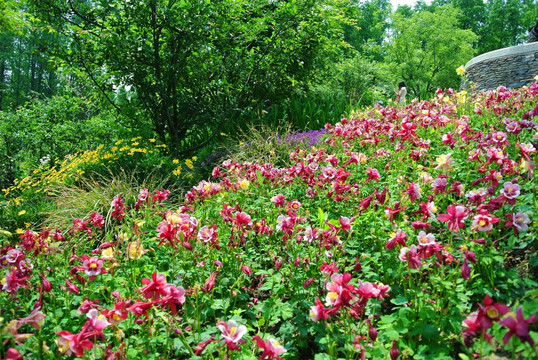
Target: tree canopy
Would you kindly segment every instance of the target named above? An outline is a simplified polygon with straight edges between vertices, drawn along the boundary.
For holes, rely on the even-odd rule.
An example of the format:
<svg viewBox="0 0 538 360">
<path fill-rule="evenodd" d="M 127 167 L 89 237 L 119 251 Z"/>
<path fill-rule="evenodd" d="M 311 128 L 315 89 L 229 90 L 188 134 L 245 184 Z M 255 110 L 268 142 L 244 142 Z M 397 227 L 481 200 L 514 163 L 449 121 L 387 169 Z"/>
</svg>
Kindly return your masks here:
<svg viewBox="0 0 538 360">
<path fill-rule="evenodd" d="M 111 97 L 110 86 L 132 86 L 140 105 L 151 119 L 156 133 L 178 150 L 198 145 L 225 124 L 240 116 L 242 112 L 265 100 L 280 101 L 295 87 L 306 83 L 314 70 L 319 71 L 327 67 L 326 63 L 337 55 L 341 40 L 339 1 L 296 0 L 283 2 L 258 0 L 227 1 L 174 1 L 146 0 L 137 2 L 115 1 L 96 2 L 64 0 L 33 0 L 32 4 L 43 30 L 54 31 L 56 38 L 55 50 L 58 57 L 70 66 L 84 71 L 105 96 Z"/>
<path fill-rule="evenodd" d="M 444 5 L 432 11 L 423 11 L 415 13 L 409 18 L 396 12 L 393 18 L 393 33 L 389 48 L 389 55 L 392 61 L 394 70 L 405 82 L 415 96 L 433 92 L 437 88 L 454 81 L 458 77 L 454 69 L 471 58 L 473 54 L 472 43 L 477 40 L 477 36 L 470 30 L 465 30 L 458 27 L 458 10 L 451 5 Z"/>
</svg>

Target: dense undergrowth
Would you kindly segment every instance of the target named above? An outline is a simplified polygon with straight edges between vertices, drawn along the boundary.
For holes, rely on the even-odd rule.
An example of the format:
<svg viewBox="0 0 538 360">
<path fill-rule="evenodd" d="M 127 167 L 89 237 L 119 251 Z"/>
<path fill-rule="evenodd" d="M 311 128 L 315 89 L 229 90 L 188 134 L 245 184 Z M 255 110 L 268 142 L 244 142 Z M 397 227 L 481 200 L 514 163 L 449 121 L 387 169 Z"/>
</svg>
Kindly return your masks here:
<svg viewBox="0 0 538 360">
<path fill-rule="evenodd" d="M 150 358 L 327 359 L 348 358 L 468 359 L 508 353 L 517 358 L 536 357 L 537 267 L 535 224 L 538 219 L 534 171 L 538 125 L 538 82 L 528 88 L 514 91 L 503 88 L 474 95 L 439 90 L 435 98 L 399 107 L 375 107 L 357 112 L 320 132 L 275 136 L 251 136 L 235 146 L 236 152 L 211 170 L 211 177 L 185 188 L 217 155 L 201 159 L 163 161 L 158 148 L 149 150 L 135 138 L 113 149 L 98 149 L 95 164 L 88 160 L 92 155 L 77 155 L 57 171 L 37 172 L 4 191 L 4 223 L 0 250 L 2 273 L 1 309 L 2 358 L 56 358 L 62 355 L 89 358 Z M 91 166 L 73 167 L 64 179 L 59 174 L 77 159 L 100 168 L 108 155 L 113 160 L 106 166 L 148 170 L 144 180 L 129 181 L 129 171 L 117 182 L 82 177 L 90 173 Z M 77 211 L 77 196 L 85 200 Z"/>
</svg>

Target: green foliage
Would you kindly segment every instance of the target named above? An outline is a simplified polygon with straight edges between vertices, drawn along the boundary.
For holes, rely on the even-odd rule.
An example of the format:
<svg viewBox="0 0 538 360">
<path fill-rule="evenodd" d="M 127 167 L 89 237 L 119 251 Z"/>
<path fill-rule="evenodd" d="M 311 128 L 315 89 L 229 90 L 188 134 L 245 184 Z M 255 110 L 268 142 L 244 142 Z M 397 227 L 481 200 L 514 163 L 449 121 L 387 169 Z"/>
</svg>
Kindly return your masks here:
<svg viewBox="0 0 538 360">
<path fill-rule="evenodd" d="M 388 49 L 395 73 L 404 80 L 414 96 L 424 98 L 430 95 L 439 87 L 451 87 L 458 88 L 460 80 L 455 71 L 456 68 L 471 58 L 473 54 L 472 43 L 478 39 L 470 30 L 463 30 L 458 27 L 458 10 L 449 4 L 435 9 L 434 12 L 426 11 L 419 12 L 408 18 L 396 13 L 393 18 L 393 27 L 394 33 Z"/>
<path fill-rule="evenodd" d="M 313 72 L 322 70 L 338 52 L 340 27 L 339 0 L 322 1 L 298 0 L 284 2 L 250 1 L 162 1 L 148 0 L 140 2 L 110 1 L 102 4 L 61 0 L 31 1 L 35 13 L 42 23 L 41 31 L 52 30 L 61 40 L 57 49 L 65 64 L 85 72 L 99 89 L 110 99 L 109 83 L 132 85 L 138 99 L 138 103 L 152 122 L 154 131 L 175 150 L 199 146 L 224 126 L 233 127 L 231 121 L 243 113 L 254 110 L 257 104 L 266 99 L 279 103 L 287 98 L 293 88 L 303 86 Z M 90 58 L 86 57 L 87 52 L 94 55 Z"/>
<path fill-rule="evenodd" d="M 95 148 L 99 145 L 113 142 L 123 132 L 115 124 L 117 118 L 102 110 L 86 99 L 72 96 L 59 96 L 46 100 L 35 99 L 26 106 L 14 112 L 8 111 L 0 112 L 1 119 L 0 124 L 0 161 L 2 172 L 0 187 L 7 187 L 16 178 L 24 177 L 41 164 L 45 164 L 52 169 L 57 163 L 58 159 L 62 159 L 66 156 L 83 150 Z"/>
</svg>

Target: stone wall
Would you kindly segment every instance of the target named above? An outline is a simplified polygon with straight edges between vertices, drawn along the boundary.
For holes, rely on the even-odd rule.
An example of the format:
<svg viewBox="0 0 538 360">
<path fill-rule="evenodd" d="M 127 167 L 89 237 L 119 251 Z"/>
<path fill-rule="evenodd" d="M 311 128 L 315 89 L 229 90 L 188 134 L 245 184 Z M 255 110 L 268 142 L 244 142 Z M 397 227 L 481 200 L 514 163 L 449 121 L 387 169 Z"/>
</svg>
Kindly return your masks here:
<svg viewBox="0 0 538 360">
<path fill-rule="evenodd" d="M 534 77 L 538 75 L 538 42 L 526 44 L 500 49 L 483 54 L 472 59 L 465 65 L 467 80 L 474 83 L 476 90 L 491 90 L 496 88 L 501 85 L 510 88 L 517 88 L 528 85 L 534 81 Z"/>
</svg>

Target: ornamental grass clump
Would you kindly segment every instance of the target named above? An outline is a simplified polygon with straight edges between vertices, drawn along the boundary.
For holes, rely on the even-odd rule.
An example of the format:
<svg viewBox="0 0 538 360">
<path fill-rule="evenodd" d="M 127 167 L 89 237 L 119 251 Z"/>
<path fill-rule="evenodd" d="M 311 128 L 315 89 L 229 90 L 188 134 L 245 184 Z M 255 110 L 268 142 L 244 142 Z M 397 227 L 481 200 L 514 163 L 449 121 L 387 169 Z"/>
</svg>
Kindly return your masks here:
<svg viewBox="0 0 538 360">
<path fill-rule="evenodd" d="M 235 154 L 212 169 L 211 177 L 189 188 L 175 205 L 173 190 L 155 186 L 109 193 L 106 209 L 89 213 L 85 208 L 69 226 L 52 229 L 27 227 L 18 237 L 1 231 L 0 273 L 2 313 L 0 357 L 32 357 L 136 358 L 353 359 L 483 359 L 506 353 L 513 358 L 534 358 L 538 357 L 536 318 L 538 308 L 536 266 L 538 261 L 535 225 L 538 220 L 535 169 L 537 148 L 538 83 L 517 91 L 504 88 L 463 97 L 451 90 L 439 90 L 433 100 L 413 101 L 404 107 L 373 106 L 325 128 L 323 138 L 313 146 L 282 147 L 280 156 L 268 154 L 251 144 L 265 144 L 266 138 L 256 133 L 243 154 Z"/>
</svg>

